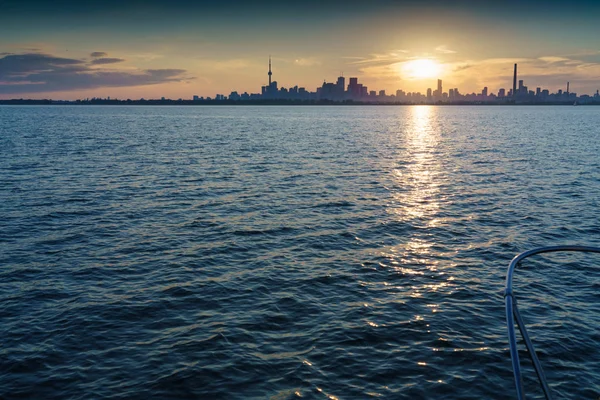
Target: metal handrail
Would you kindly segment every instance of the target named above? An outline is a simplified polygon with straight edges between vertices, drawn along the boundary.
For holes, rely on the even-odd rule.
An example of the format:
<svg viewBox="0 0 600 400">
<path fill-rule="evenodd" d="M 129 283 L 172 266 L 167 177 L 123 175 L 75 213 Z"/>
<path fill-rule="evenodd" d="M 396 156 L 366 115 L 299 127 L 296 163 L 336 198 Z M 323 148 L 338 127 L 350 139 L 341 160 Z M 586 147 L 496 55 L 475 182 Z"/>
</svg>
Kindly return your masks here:
<svg viewBox="0 0 600 400">
<path fill-rule="evenodd" d="M 518 309 L 516 299 L 513 292 L 512 282 L 515 269 L 522 260 L 536 254 L 565 251 L 574 252 L 589 252 L 600 253 L 600 248 L 588 246 L 566 246 L 556 246 L 537 248 L 522 253 L 513 258 L 509 265 L 506 278 L 506 285 L 504 293 L 505 302 L 509 344 L 515 381 L 517 392 L 517 398 L 521 400 L 525 399 L 519 360 L 515 327 L 515 319 L 518 326 L 535 369 L 537 375 L 547 400 L 551 399 L 550 389 L 548 385 L 542 368 L 532 343 L 530 339 Z"/>
</svg>

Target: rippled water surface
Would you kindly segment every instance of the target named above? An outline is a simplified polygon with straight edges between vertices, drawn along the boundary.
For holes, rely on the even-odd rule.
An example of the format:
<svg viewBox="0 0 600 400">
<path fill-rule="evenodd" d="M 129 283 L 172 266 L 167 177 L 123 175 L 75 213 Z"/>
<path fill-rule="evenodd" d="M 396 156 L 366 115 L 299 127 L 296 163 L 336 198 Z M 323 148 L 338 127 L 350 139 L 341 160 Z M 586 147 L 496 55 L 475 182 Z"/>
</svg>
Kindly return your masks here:
<svg viewBox="0 0 600 400">
<path fill-rule="evenodd" d="M 48 399 L 170 399 L 366 399 L 513 398 L 515 393 L 506 335 L 502 292 L 507 264 L 516 253 L 538 246 L 564 244 L 600 245 L 600 107 L 184 107 L 0 106 L 0 397 Z M 518 301 L 554 393 L 560 398 L 577 399 L 600 397 L 600 260 L 599 256 L 547 255 L 525 262 L 515 279 Z M 539 397 L 534 373 L 522 354 L 527 391 Z"/>
</svg>

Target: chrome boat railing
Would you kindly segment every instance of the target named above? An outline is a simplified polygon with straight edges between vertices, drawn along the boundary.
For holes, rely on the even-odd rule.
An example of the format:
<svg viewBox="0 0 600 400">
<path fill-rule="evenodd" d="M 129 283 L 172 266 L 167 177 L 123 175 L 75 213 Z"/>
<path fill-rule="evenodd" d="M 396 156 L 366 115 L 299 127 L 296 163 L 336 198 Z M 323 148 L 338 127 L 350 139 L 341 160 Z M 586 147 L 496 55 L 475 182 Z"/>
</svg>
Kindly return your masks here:
<svg viewBox="0 0 600 400">
<path fill-rule="evenodd" d="M 600 253 L 600 248 L 587 246 L 553 246 L 533 249 L 522 253 L 513 258 L 509 265 L 506 278 L 506 285 L 504 293 L 509 343 L 513 369 L 517 393 L 517 398 L 521 400 L 525 398 L 522 380 L 519 360 L 515 327 L 516 322 L 531 359 L 546 399 L 551 400 L 551 393 L 542 368 L 521 316 L 518 309 L 516 299 L 513 292 L 512 282 L 515 269 L 523 259 L 537 254 L 555 252 L 587 252 Z"/>
</svg>

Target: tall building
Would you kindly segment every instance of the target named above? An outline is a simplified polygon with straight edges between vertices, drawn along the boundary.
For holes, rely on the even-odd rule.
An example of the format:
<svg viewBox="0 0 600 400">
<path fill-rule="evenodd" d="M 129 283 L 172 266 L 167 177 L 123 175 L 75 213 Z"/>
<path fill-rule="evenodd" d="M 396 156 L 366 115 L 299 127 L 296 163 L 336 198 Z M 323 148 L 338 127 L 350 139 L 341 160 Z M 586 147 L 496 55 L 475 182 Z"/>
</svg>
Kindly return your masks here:
<svg viewBox="0 0 600 400">
<path fill-rule="evenodd" d="M 345 90 L 345 78 L 342 76 L 341 76 L 337 78 L 336 89 L 337 95 L 341 97 L 344 94 Z"/>
<path fill-rule="evenodd" d="M 512 96 L 515 97 L 516 97 L 517 89 L 517 65 L 515 62 L 514 67 L 513 83 Z"/>
<path fill-rule="evenodd" d="M 357 98 L 361 96 L 361 89 L 359 86 L 358 82 L 358 78 L 354 77 L 350 77 L 349 79 L 348 90 L 349 93 L 352 98 Z"/>
<path fill-rule="evenodd" d="M 440 96 L 441 97 L 443 92 L 442 87 L 442 81 L 443 80 L 439 79 L 437 81 L 437 86 L 438 96 Z"/>
</svg>

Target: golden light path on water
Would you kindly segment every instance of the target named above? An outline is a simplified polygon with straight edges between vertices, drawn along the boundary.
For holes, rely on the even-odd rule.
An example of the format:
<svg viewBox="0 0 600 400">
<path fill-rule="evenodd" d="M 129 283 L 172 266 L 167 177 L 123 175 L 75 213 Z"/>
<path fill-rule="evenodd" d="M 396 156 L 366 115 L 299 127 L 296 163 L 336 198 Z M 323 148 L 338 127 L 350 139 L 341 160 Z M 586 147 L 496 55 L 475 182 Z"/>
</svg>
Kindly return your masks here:
<svg viewBox="0 0 600 400">
<path fill-rule="evenodd" d="M 389 131 L 386 159 L 391 162 L 386 169 L 391 173 L 388 189 L 391 195 L 391 200 L 387 208 L 392 225 L 399 230 L 396 244 L 382 248 L 379 252 L 379 266 L 405 278 L 399 279 L 393 278 L 375 283 L 362 283 L 378 291 L 382 290 L 392 296 L 387 299 L 374 300 L 375 304 L 364 304 L 365 307 L 378 307 L 377 303 L 386 307 L 406 307 L 407 314 L 402 312 L 394 317 L 398 322 L 423 329 L 422 334 L 432 334 L 431 316 L 440 311 L 438 300 L 430 299 L 429 294 L 439 292 L 443 296 L 448 289 L 453 278 L 438 270 L 439 259 L 432 252 L 434 235 L 429 232 L 445 222 L 439 215 L 442 201 L 444 196 L 440 189 L 444 173 L 439 156 L 440 151 L 439 147 L 442 134 L 436 108 L 427 106 L 399 107 L 397 119 Z M 432 368 L 426 350 L 415 362 L 414 368 Z M 381 322 L 375 318 L 369 318 L 362 321 L 372 329 L 388 329 L 385 322 Z M 429 347 L 432 354 L 437 349 Z M 442 380 L 436 379 L 436 382 L 443 384 Z M 382 393 L 371 393 L 378 396 Z"/>
<path fill-rule="evenodd" d="M 394 196 L 400 207 L 394 210 L 397 216 L 404 221 L 416 220 L 429 226 L 434 226 L 438 222 L 435 217 L 439 208 L 439 184 L 437 179 L 441 172 L 440 167 L 434 154 L 439 140 L 439 132 L 433 126 L 431 120 L 435 112 L 431 106 L 418 106 L 410 108 L 410 118 L 405 132 L 406 136 L 406 168 L 393 170 L 399 185 L 409 190 L 398 190 Z"/>
<path fill-rule="evenodd" d="M 404 150 L 402 156 L 405 160 L 396 160 L 400 164 L 393 171 L 397 189 L 393 194 L 396 206 L 390 209 L 396 219 L 411 226 L 411 232 L 408 236 L 408 241 L 391 249 L 390 263 L 398 272 L 410 276 L 419 275 L 423 278 L 413 280 L 408 293 L 404 289 L 400 288 L 411 299 L 422 299 L 430 293 L 445 290 L 453 278 L 439 278 L 446 273 L 438 271 L 439 262 L 431 251 L 431 247 L 435 245 L 430 239 L 434 235 L 428 235 L 427 231 L 436 227 L 443 223 L 439 215 L 443 195 L 440 190 L 443 172 L 438 151 L 441 133 L 440 127 L 437 123 L 436 108 L 429 106 L 409 107 L 409 114 L 401 132 L 404 136 Z M 431 333 L 430 320 L 426 315 L 419 313 L 412 316 L 412 321 L 426 323 L 427 332 Z M 440 305 L 435 303 L 425 304 L 425 309 L 433 313 L 438 312 Z M 428 364 L 425 359 L 416 363 L 420 367 L 427 368 Z M 439 275 L 435 279 L 431 279 L 431 275 Z"/>
<path fill-rule="evenodd" d="M 442 144 L 443 134 L 437 108 L 429 106 L 414 106 L 403 110 L 398 117 L 398 127 L 394 133 L 398 135 L 397 140 L 391 140 L 396 147 L 391 170 L 394 184 L 390 188 L 393 200 L 388 209 L 394 220 L 406 226 L 407 234 L 396 245 L 383 249 L 381 254 L 386 260 L 383 265 L 407 277 L 410 283 L 406 286 L 405 282 L 394 289 L 405 303 L 411 299 L 423 302 L 432 293 L 439 292 L 442 298 L 453 291 L 454 277 L 449 273 L 456 263 L 441 258 L 438 250 L 432 250 L 436 245 L 435 236 L 431 231 L 450 223 L 444 215 L 443 209 L 448 201 L 442 187 L 446 178 L 443 163 Z M 429 323 L 431 315 L 443 311 L 436 300 L 421 304 L 421 309 L 409 317 L 411 322 L 426 323 L 427 332 L 431 332 Z M 427 367 L 427 360 L 420 360 L 417 365 Z M 387 282 L 383 282 L 390 289 L 396 285 Z M 444 342 L 444 338 L 440 336 L 439 341 Z M 436 347 L 431 351 L 440 351 Z"/>
<path fill-rule="evenodd" d="M 434 245 L 422 232 L 429 228 L 435 228 L 444 222 L 438 216 L 441 198 L 440 187 L 443 173 L 438 156 L 438 147 L 441 133 L 439 128 L 434 122 L 436 115 L 436 108 L 429 106 L 416 106 L 408 108 L 409 114 L 402 129 L 404 147 L 399 164 L 393 171 L 397 189 L 393 193 L 395 204 L 390 210 L 396 220 L 413 226 L 416 232 L 410 234 L 407 242 L 391 249 L 394 254 L 391 262 L 401 273 L 423 275 L 428 271 L 433 272 L 437 271 L 435 257 L 431 257 L 430 248 Z M 436 290 L 446 285 L 443 283 L 422 289 Z M 405 267 L 416 263 L 427 268 L 411 268 Z M 410 295 L 420 297 L 421 290 L 417 289 Z"/>
</svg>

